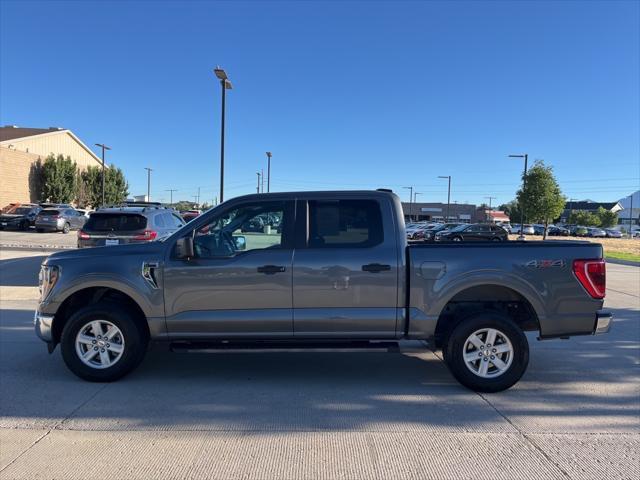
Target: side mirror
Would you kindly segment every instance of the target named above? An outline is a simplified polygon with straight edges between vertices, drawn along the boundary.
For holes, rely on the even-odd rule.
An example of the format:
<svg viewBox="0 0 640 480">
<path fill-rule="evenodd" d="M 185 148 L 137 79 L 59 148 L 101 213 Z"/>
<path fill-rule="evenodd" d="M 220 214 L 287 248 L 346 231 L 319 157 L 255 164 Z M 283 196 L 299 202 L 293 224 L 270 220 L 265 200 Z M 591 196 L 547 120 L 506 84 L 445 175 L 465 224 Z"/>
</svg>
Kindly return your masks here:
<svg viewBox="0 0 640 480">
<path fill-rule="evenodd" d="M 244 236 L 234 236 L 233 239 L 236 251 L 239 251 L 246 250 L 246 237 Z"/>
<path fill-rule="evenodd" d="M 181 259 L 188 259 L 194 257 L 194 246 L 193 237 L 189 235 L 190 236 L 183 237 L 177 240 L 175 246 L 175 257 Z"/>
</svg>

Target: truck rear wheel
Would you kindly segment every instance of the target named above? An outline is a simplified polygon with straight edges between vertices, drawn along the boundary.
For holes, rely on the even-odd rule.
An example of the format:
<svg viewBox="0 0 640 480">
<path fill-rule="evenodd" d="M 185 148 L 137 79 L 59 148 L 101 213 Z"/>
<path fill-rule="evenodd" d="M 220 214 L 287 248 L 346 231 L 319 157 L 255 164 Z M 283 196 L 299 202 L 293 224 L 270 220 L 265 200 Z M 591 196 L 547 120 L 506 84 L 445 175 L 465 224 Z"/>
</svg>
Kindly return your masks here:
<svg viewBox="0 0 640 480">
<path fill-rule="evenodd" d="M 477 314 L 459 323 L 450 334 L 447 342 L 445 360 L 454 377 L 463 385 L 472 390 L 483 392 L 496 392 L 508 389 L 520 379 L 526 370 L 529 359 L 529 351 L 527 339 L 522 330 L 507 316 L 497 312 Z"/>
<path fill-rule="evenodd" d="M 142 361 L 146 352 L 147 340 L 130 313 L 112 302 L 100 302 L 79 310 L 70 317 L 63 329 L 61 343 L 62 356 L 68 368 L 79 377 L 88 381 L 107 382 L 117 380 L 131 371 Z"/>
</svg>

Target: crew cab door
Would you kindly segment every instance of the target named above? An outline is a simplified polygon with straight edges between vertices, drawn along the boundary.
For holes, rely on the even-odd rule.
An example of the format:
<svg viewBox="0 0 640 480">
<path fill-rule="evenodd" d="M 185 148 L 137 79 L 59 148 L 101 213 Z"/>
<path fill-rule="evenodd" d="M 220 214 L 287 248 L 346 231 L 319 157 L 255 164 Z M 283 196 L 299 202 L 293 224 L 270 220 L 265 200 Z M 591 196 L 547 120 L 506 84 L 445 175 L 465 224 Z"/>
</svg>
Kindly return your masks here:
<svg viewBox="0 0 640 480">
<path fill-rule="evenodd" d="M 167 330 L 171 338 L 289 338 L 293 336 L 292 319 L 292 237 L 294 201 L 254 202 L 234 203 L 222 211 L 217 209 L 194 221 L 192 232 L 194 243 L 194 258 L 178 260 L 173 254 L 166 260 L 163 277 L 164 281 Z"/>
<path fill-rule="evenodd" d="M 395 225 L 391 206 L 386 202 L 365 197 L 334 200 L 298 200 L 297 226 L 298 232 L 293 273 L 294 336 L 316 338 L 394 338 L 396 333 L 398 274 L 398 265 L 396 237 L 383 227 Z"/>
</svg>

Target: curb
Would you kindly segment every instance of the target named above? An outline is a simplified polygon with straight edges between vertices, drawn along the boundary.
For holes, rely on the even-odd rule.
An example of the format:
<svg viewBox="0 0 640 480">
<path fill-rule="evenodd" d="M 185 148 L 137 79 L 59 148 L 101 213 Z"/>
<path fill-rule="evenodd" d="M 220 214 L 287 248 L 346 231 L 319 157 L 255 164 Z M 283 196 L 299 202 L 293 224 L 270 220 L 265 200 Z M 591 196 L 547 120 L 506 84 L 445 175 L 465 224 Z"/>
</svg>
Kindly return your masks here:
<svg viewBox="0 0 640 480">
<path fill-rule="evenodd" d="M 607 263 L 624 265 L 631 266 L 640 267 L 640 262 L 636 262 L 634 261 L 621 259 L 613 258 L 609 258 L 605 256 L 605 260 Z"/>
<path fill-rule="evenodd" d="M 74 246 L 50 245 L 47 244 L 39 245 L 12 244 L 14 243 L 0 243 L 0 249 L 7 250 L 21 250 L 40 251 L 44 252 L 48 251 L 52 252 L 75 249 L 77 248 Z"/>
</svg>

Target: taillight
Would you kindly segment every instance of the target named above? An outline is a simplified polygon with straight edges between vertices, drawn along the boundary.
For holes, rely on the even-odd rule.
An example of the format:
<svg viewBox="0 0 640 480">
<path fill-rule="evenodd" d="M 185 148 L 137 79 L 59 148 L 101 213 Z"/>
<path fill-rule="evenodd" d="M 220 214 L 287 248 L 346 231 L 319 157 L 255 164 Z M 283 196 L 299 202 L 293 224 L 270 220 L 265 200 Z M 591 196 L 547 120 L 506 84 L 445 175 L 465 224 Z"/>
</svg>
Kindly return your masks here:
<svg viewBox="0 0 640 480">
<path fill-rule="evenodd" d="M 145 230 L 142 234 L 134 236 L 134 240 L 139 240 L 148 241 L 155 240 L 157 236 L 157 232 L 153 230 Z"/>
<path fill-rule="evenodd" d="M 573 269 L 574 273 L 581 284 L 589 294 L 592 297 L 596 299 L 602 299 L 605 297 L 606 285 L 606 265 L 604 259 L 587 259 L 583 260 L 574 260 L 573 265 Z"/>
<path fill-rule="evenodd" d="M 91 237 L 89 234 L 79 229 L 77 235 L 79 239 L 90 239 Z"/>
</svg>

